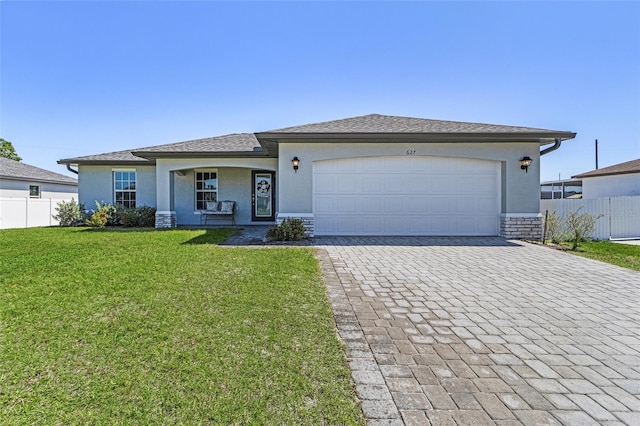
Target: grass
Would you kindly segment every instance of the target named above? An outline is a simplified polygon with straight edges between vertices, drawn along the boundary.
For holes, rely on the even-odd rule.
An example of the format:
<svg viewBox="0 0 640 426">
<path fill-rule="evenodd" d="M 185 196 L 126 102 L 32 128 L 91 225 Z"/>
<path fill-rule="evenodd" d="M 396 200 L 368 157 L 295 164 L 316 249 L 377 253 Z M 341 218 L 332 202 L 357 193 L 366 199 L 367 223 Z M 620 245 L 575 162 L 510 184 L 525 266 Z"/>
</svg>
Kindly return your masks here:
<svg viewBox="0 0 640 426">
<path fill-rule="evenodd" d="M 317 263 L 311 249 L 291 248 L 255 249 L 217 246 L 230 232 L 222 230 L 93 230 L 74 228 L 33 228 L 0 231 L 0 416 L 3 424 L 364 424 L 344 355 L 339 341 Z"/>
<path fill-rule="evenodd" d="M 640 246 L 636 245 L 631 245 L 606 241 L 592 241 L 581 243 L 577 251 L 567 251 L 570 253 L 589 258 L 638 271 L 640 271 Z"/>
</svg>

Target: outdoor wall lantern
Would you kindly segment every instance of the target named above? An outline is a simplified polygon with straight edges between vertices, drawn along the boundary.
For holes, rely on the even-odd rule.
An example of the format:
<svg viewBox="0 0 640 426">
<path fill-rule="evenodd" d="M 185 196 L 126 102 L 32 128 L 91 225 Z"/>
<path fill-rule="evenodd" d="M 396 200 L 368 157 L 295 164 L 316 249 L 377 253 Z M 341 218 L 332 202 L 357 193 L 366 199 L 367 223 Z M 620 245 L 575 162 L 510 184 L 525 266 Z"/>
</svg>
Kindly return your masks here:
<svg viewBox="0 0 640 426">
<path fill-rule="evenodd" d="M 299 167 L 299 163 L 300 161 L 296 155 L 292 160 L 293 169 L 296 174 Z"/>
<path fill-rule="evenodd" d="M 532 163 L 532 159 L 530 157 L 526 156 L 520 160 L 520 165 L 521 169 L 525 170 L 526 173 L 528 173 L 528 168 L 531 164 Z"/>
</svg>

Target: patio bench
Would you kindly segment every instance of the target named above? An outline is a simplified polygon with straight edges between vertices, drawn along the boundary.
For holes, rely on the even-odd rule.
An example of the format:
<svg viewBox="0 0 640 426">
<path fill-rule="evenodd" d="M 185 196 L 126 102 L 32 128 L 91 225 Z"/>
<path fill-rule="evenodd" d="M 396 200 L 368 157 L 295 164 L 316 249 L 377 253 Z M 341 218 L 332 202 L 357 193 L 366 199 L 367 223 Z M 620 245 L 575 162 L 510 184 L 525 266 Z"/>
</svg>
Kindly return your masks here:
<svg viewBox="0 0 640 426">
<path fill-rule="evenodd" d="M 236 205 L 235 201 L 224 200 L 226 201 L 214 202 L 206 202 L 206 210 L 201 210 L 201 224 L 207 225 L 208 220 L 223 219 L 230 219 L 232 224 L 235 225 L 235 217 Z"/>
</svg>

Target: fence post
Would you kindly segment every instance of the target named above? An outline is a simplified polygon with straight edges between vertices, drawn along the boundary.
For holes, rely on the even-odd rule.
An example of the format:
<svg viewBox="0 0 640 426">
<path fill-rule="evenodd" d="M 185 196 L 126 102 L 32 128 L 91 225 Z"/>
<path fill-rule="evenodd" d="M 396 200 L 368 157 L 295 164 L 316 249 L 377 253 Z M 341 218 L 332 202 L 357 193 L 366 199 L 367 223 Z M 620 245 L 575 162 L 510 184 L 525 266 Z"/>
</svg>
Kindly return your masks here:
<svg viewBox="0 0 640 426">
<path fill-rule="evenodd" d="M 547 229 L 548 217 L 548 208 L 545 212 L 545 216 L 544 223 L 542 239 L 542 244 L 545 244 L 546 238 Z"/>
</svg>

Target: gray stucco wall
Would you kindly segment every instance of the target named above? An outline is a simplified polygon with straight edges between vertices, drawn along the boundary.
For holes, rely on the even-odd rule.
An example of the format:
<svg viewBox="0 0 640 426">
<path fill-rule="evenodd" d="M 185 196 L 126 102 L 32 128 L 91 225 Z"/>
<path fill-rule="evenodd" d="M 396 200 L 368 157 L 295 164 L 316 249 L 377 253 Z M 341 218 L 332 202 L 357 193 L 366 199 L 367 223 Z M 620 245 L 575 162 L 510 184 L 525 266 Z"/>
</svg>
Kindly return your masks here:
<svg viewBox="0 0 640 426">
<path fill-rule="evenodd" d="M 131 167 L 79 165 L 78 188 L 79 203 L 84 203 L 86 209 L 94 209 L 96 201 L 114 203 L 114 193 L 113 170 L 131 169 L 136 171 L 136 205 L 140 206 L 144 205 L 156 207 L 156 185 L 155 166 L 137 166 Z"/>
<path fill-rule="evenodd" d="M 237 224 L 251 224 L 251 169 L 243 168 L 217 168 L 218 185 L 218 200 L 231 200 L 236 202 L 237 208 L 235 219 Z M 173 173 L 173 184 L 174 198 L 173 209 L 176 213 L 177 225 L 201 225 L 200 216 L 195 209 L 195 171 L 190 170 L 184 172 L 183 176 Z M 219 221 L 220 225 L 225 223 L 224 218 Z"/>
<path fill-rule="evenodd" d="M 540 160 L 538 143 L 351 143 L 292 143 L 279 144 L 279 174 L 278 179 L 279 213 L 313 213 L 312 189 L 313 175 L 313 162 L 319 160 L 376 156 L 406 156 L 408 151 L 417 156 L 437 156 L 470 158 L 501 161 L 501 193 L 502 213 L 539 213 L 539 170 Z M 524 156 L 528 156 L 534 160 L 527 173 L 520 169 L 519 160 Z M 300 166 L 296 174 L 292 169 L 291 160 L 295 155 L 300 159 Z"/>
</svg>

